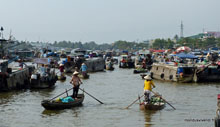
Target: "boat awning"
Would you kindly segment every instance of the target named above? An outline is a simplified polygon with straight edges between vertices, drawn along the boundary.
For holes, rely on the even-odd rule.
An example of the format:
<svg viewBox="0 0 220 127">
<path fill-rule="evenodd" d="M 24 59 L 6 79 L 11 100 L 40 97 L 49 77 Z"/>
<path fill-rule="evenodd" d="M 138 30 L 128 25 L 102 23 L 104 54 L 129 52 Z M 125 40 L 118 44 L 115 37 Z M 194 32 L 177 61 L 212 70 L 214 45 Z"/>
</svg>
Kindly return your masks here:
<svg viewBox="0 0 220 127">
<path fill-rule="evenodd" d="M 193 59 L 197 59 L 198 57 L 192 54 L 188 53 L 189 54 L 184 53 L 180 53 L 178 54 L 171 54 L 169 55 L 174 56 L 184 59 L 184 58 Z"/>
<path fill-rule="evenodd" d="M 153 52 L 160 53 L 162 53 L 166 51 L 164 50 L 153 50 Z"/>
<path fill-rule="evenodd" d="M 44 64 L 49 65 L 51 61 L 51 59 L 49 58 L 37 58 L 33 60 L 33 63 L 40 64 Z"/>
</svg>

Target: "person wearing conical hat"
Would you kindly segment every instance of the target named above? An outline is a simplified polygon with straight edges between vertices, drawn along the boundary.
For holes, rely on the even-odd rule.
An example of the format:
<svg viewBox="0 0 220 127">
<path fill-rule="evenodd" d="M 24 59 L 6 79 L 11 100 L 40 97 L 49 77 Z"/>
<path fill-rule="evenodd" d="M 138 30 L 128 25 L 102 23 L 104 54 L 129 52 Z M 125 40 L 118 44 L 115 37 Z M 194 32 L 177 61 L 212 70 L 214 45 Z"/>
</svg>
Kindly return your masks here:
<svg viewBox="0 0 220 127">
<path fill-rule="evenodd" d="M 62 76 L 64 72 L 64 64 L 60 64 L 59 67 L 59 69 Z"/>
<path fill-rule="evenodd" d="M 151 77 L 152 76 L 148 75 L 144 77 L 145 81 L 144 82 L 144 90 L 145 100 L 148 104 L 150 102 L 151 94 L 152 87 L 155 88 L 154 82 L 153 82 Z"/>
<path fill-rule="evenodd" d="M 72 78 L 70 82 L 73 86 L 73 96 L 72 94 L 73 98 L 77 98 L 78 93 L 80 85 L 81 83 L 82 85 L 82 83 L 79 77 L 78 76 L 79 72 L 75 71 L 73 74 Z"/>
</svg>

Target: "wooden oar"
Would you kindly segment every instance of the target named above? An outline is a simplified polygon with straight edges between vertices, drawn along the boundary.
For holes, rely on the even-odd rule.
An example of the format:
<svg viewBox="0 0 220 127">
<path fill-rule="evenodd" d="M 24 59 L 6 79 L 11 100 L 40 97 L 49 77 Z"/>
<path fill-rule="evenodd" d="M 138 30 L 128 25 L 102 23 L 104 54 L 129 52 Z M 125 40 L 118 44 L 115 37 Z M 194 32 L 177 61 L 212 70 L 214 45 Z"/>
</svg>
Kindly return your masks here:
<svg viewBox="0 0 220 127">
<path fill-rule="evenodd" d="M 161 97 L 163 96 L 160 96 L 161 98 L 162 99 L 168 104 L 175 110 L 177 109 L 174 107 L 167 101 L 163 98 Z M 154 95 L 158 96 L 158 94 L 153 91 L 150 92 L 154 93 Z"/>
<path fill-rule="evenodd" d="M 135 103 L 137 101 L 141 99 L 139 98 L 141 98 L 145 95 L 141 95 L 143 96 L 139 97 L 129 105 L 124 109 L 127 109 Z"/>
<path fill-rule="evenodd" d="M 71 88 L 62 93 L 56 96 L 49 100 L 50 101 L 51 101 L 60 96 L 64 94 L 73 89 L 74 88 Z"/>
<path fill-rule="evenodd" d="M 81 90 L 91 97 L 99 102 L 99 103 L 104 104 L 104 103 L 99 100 L 84 90 L 80 88 L 79 89 Z"/>
</svg>

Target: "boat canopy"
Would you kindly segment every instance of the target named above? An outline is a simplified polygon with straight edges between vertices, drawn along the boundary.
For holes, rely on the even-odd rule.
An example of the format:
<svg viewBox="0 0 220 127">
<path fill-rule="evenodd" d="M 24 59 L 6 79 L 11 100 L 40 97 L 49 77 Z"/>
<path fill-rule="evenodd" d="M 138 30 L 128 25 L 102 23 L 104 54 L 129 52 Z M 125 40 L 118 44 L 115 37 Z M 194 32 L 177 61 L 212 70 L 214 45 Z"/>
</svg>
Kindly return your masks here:
<svg viewBox="0 0 220 127">
<path fill-rule="evenodd" d="M 139 50 L 138 53 L 139 55 L 143 55 L 141 54 L 145 55 L 150 54 L 150 51 L 148 50 Z"/>
<path fill-rule="evenodd" d="M 180 53 L 178 54 L 171 54 L 169 55 L 174 56 L 184 59 L 186 58 L 191 59 L 197 59 L 198 57 L 192 54 L 188 53 L 187 54 L 185 53 Z"/>
<path fill-rule="evenodd" d="M 33 63 L 40 64 L 44 64 L 49 65 L 51 61 L 51 59 L 49 58 L 37 58 L 33 60 Z"/>
</svg>

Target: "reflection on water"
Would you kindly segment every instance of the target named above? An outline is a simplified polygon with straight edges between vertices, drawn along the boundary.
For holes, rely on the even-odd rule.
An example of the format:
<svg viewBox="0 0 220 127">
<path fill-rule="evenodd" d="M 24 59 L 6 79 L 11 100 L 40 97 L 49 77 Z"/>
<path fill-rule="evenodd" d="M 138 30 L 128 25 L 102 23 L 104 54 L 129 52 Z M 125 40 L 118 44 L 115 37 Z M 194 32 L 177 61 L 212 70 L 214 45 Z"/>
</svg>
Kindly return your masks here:
<svg viewBox="0 0 220 127">
<path fill-rule="evenodd" d="M 49 116 L 59 115 L 61 113 L 65 111 L 63 110 L 43 110 L 42 115 L 42 117 Z"/>
<path fill-rule="evenodd" d="M 56 85 L 53 89 L 41 90 L 30 90 L 6 92 L 0 93 L 0 109 L 1 113 L 0 118 L 0 126 L 19 127 L 17 126 L 28 127 L 42 126 L 40 127 L 51 126 L 58 127 L 63 126 L 68 127 L 72 126 L 89 127 L 93 126 L 102 127 L 126 127 L 157 127 L 164 126 L 162 127 L 203 126 L 213 126 L 213 122 L 186 122 L 185 119 L 212 119 L 215 115 L 217 95 L 220 90 L 220 83 L 191 83 L 187 84 L 183 83 L 167 82 L 154 80 L 156 87 L 154 91 L 159 93 L 178 110 L 173 110 L 168 104 L 162 111 L 140 111 L 139 108 L 138 102 L 133 105 L 128 109 L 123 109 L 133 102 L 138 96 L 143 94 L 143 86 L 144 82 L 138 74 L 134 75 L 132 69 L 119 69 L 117 66 L 114 71 L 99 72 L 90 74 L 90 79 L 86 80 L 83 80 L 82 88 L 106 104 L 102 105 L 92 98 L 86 95 L 82 107 L 57 111 L 49 111 L 44 109 L 41 105 L 41 100 L 53 98 L 67 89 L 69 89 L 73 86 L 69 83 L 71 77 L 67 75 L 67 78 L 65 82 L 57 81 Z M 71 90 L 68 94 L 72 94 Z"/>
<path fill-rule="evenodd" d="M 159 111 L 149 110 L 143 110 L 143 111 L 145 118 L 145 127 L 151 127 L 153 125 L 152 122 L 152 118 L 156 112 L 157 112 Z"/>
</svg>

